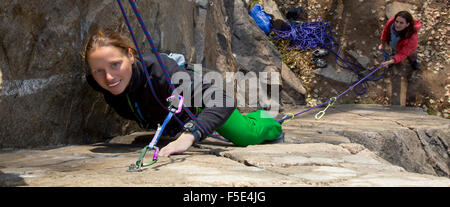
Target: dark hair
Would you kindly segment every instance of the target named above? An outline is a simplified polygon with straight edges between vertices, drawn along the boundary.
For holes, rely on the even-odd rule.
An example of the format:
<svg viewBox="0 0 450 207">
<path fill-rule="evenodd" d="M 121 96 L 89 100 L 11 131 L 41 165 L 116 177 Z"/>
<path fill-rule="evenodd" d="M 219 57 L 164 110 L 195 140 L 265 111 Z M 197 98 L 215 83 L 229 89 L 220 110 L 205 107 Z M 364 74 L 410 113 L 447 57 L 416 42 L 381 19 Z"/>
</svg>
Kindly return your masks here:
<svg viewBox="0 0 450 207">
<path fill-rule="evenodd" d="M 130 39 L 126 37 L 121 35 L 113 30 L 99 30 L 96 34 L 92 35 L 88 40 L 81 55 L 86 65 L 87 69 L 87 74 L 90 74 L 88 59 L 89 55 L 99 47 L 109 46 L 113 46 L 119 48 L 124 54 L 128 54 L 128 49 L 132 49 L 133 54 L 136 55 L 137 51 L 133 43 Z"/>
<path fill-rule="evenodd" d="M 394 21 L 398 18 L 396 17 L 401 17 L 405 19 L 407 24 L 408 22 L 409 24 L 409 26 L 402 31 L 400 33 L 400 37 L 403 38 L 407 37 L 408 38 L 412 36 L 413 34 L 417 32 L 414 26 L 415 26 L 415 22 L 411 14 L 407 11 L 399 11 L 395 16 Z"/>
</svg>

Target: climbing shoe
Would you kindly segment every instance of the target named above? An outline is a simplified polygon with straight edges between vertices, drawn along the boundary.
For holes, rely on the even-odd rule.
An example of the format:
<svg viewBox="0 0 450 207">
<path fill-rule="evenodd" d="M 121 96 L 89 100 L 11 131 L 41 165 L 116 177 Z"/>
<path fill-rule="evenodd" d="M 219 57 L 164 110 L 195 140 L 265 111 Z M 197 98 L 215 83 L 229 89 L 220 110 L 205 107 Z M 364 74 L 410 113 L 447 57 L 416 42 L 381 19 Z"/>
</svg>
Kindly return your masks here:
<svg viewBox="0 0 450 207">
<path fill-rule="evenodd" d="M 328 67 L 327 66 L 327 62 L 325 60 L 318 58 L 312 58 L 312 61 L 317 67 L 322 68 Z"/>
<path fill-rule="evenodd" d="M 303 11 L 303 8 L 299 6 L 300 7 L 290 6 L 291 7 L 287 8 L 286 17 L 288 20 L 298 20 Z"/>
<path fill-rule="evenodd" d="M 328 53 L 329 52 L 325 49 L 319 48 L 313 51 L 313 55 L 316 57 L 323 57 L 327 55 Z"/>
</svg>

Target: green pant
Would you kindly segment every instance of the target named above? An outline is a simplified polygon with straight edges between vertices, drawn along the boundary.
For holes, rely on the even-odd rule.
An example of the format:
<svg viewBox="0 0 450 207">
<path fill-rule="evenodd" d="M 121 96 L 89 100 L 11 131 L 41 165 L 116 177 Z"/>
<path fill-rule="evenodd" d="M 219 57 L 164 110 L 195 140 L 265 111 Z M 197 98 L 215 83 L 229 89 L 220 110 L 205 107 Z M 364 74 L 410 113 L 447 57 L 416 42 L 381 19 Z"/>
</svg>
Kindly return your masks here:
<svg viewBox="0 0 450 207">
<path fill-rule="evenodd" d="M 250 145 L 254 145 L 262 143 L 264 141 L 268 141 L 276 139 L 280 136 L 282 131 L 280 123 L 273 118 L 267 111 L 261 110 L 247 114 L 248 115 L 242 115 L 236 108 L 229 119 L 216 131 L 225 138 L 229 140 L 233 143 L 238 146 L 244 147 Z"/>
</svg>

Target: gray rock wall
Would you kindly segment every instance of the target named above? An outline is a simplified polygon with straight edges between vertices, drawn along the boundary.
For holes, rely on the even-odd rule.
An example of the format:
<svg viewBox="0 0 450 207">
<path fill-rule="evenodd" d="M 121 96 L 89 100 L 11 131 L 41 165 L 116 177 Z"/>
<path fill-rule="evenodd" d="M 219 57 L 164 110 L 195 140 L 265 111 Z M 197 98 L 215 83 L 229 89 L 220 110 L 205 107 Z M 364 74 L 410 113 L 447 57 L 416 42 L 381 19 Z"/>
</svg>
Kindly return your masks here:
<svg viewBox="0 0 450 207">
<path fill-rule="evenodd" d="M 105 0 L 101 1 L 71 0 L 59 1 L 37 0 L 30 1 L 22 0 L 0 1 L 0 148 L 17 147 L 31 147 L 44 145 L 77 144 L 94 142 L 100 139 L 127 133 L 137 129 L 136 124 L 122 119 L 109 107 L 105 103 L 102 96 L 90 89 L 84 78 L 82 59 L 79 55 L 87 38 L 99 28 L 113 28 L 128 35 L 127 29 L 116 1 Z M 269 67 L 274 71 L 281 71 L 281 56 L 261 33 L 246 11 L 247 5 L 240 0 L 234 1 L 230 0 L 224 1 L 215 0 L 201 1 L 170 0 L 164 1 L 149 0 L 136 2 L 158 48 L 163 52 L 174 52 L 184 54 L 189 63 L 200 63 L 209 68 L 224 72 L 237 70 L 237 65 L 243 65 L 250 71 L 261 71 Z M 149 51 L 149 47 L 128 3 L 124 1 L 126 8 L 142 50 Z M 237 36 L 246 42 L 235 41 Z M 245 24 L 235 24 L 241 20 Z M 238 54 L 239 58 L 235 58 L 233 53 Z M 257 51 L 251 57 L 251 51 Z M 297 92 L 293 91 L 295 97 Z"/>
<path fill-rule="evenodd" d="M 119 17 L 114 4 L 107 1 L 93 3 L 92 1 L 2 1 L 0 5 L 2 9 L 0 21 L 0 41 L 1 45 L 0 60 L 0 67 L 2 75 L 0 97 L 0 147 L 30 147 L 42 145 L 55 145 L 65 143 L 82 143 L 94 141 L 92 137 L 100 138 L 106 137 L 126 131 L 129 127 L 120 119 L 105 105 L 101 96 L 91 91 L 83 79 L 83 66 L 79 53 L 90 31 L 97 27 L 117 24 Z"/>
<path fill-rule="evenodd" d="M 1 1 L 0 52 L 1 85 L 0 96 L 0 147 L 28 147 L 74 143 L 86 143 L 136 130 L 136 125 L 117 116 L 105 103 L 101 95 L 91 90 L 84 79 L 82 59 L 79 54 L 87 38 L 99 28 L 113 28 L 124 32 L 128 32 L 116 1 L 52 1 L 36 0 L 34 1 Z M 147 24 L 160 48 L 165 48 L 193 56 L 194 26 L 195 3 L 187 1 L 144 1 L 138 3 Z M 149 49 L 143 35 L 139 29 L 130 8 L 126 5 L 139 40 L 144 50 Z"/>
<path fill-rule="evenodd" d="M 322 143 L 339 144 L 356 143 L 362 145 L 369 150 L 394 165 L 399 166 L 410 172 L 450 177 L 450 152 L 448 147 L 450 139 L 450 121 L 439 117 L 428 115 L 419 108 L 393 106 L 371 105 L 362 105 L 341 104 L 330 108 L 322 119 L 316 121 L 313 116 L 319 111 L 317 110 L 311 113 L 304 114 L 293 121 L 283 125 L 283 128 L 286 133 L 285 141 L 289 143 L 303 144 L 306 143 Z"/>
</svg>

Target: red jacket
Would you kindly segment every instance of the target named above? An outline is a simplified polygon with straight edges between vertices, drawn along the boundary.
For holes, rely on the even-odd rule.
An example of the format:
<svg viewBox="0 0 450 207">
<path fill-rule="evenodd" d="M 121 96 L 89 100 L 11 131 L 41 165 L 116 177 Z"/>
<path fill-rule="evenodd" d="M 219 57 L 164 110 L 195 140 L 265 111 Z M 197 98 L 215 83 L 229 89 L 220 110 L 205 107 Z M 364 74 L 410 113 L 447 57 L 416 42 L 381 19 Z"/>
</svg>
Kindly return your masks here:
<svg viewBox="0 0 450 207">
<path fill-rule="evenodd" d="M 397 53 L 393 58 L 396 64 L 404 60 L 410 55 L 416 51 L 418 46 L 418 34 L 420 30 L 421 26 L 421 24 L 418 20 L 414 20 L 415 22 L 414 28 L 416 29 L 416 32 L 409 37 L 401 39 L 398 43 L 397 46 Z M 391 34 L 391 27 L 393 23 L 394 25 L 395 16 L 390 19 L 387 22 L 384 28 L 382 33 L 381 40 L 383 43 L 387 43 L 390 38 Z"/>
</svg>

